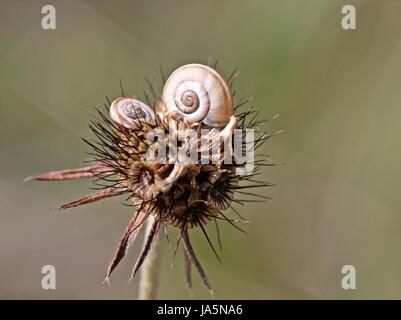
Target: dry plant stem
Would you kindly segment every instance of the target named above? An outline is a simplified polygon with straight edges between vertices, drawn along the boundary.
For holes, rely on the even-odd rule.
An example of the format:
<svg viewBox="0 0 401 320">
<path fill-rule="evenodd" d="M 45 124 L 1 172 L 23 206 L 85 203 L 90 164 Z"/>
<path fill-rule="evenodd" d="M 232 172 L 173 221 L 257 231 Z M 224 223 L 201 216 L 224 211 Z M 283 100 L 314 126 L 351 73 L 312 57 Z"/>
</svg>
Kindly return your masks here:
<svg viewBox="0 0 401 320">
<path fill-rule="evenodd" d="M 159 228 L 158 232 L 152 245 L 152 247 L 141 268 L 140 274 L 139 287 L 139 291 L 138 300 L 152 300 L 156 299 L 157 295 L 157 291 L 159 278 L 159 265 L 160 255 L 161 241 L 160 230 L 163 228 Z M 154 221 L 153 215 L 150 215 L 146 222 L 145 239 L 145 243 L 148 236 L 151 231 Z"/>
</svg>

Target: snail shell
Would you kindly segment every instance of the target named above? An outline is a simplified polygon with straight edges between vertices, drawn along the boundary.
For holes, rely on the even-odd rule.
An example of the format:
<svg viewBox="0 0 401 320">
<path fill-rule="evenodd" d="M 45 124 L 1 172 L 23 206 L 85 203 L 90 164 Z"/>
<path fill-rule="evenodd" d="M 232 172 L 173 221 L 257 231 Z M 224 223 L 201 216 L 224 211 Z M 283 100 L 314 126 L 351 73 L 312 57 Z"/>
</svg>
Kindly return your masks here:
<svg viewBox="0 0 401 320">
<path fill-rule="evenodd" d="M 144 103 L 136 99 L 132 98 L 118 98 L 112 102 L 110 109 L 110 115 L 113 121 L 127 128 L 135 129 L 140 127 L 140 122 L 145 122 L 145 123 L 154 125 L 155 121 L 155 115 L 152 109 Z"/>
<path fill-rule="evenodd" d="M 163 92 L 163 100 L 169 112 L 177 114 L 179 118 L 192 123 L 201 122 L 212 127 L 222 127 L 226 125 L 233 114 L 233 98 L 228 85 L 224 79 L 213 69 L 207 66 L 199 64 L 189 64 L 176 69 L 167 80 Z"/>
</svg>

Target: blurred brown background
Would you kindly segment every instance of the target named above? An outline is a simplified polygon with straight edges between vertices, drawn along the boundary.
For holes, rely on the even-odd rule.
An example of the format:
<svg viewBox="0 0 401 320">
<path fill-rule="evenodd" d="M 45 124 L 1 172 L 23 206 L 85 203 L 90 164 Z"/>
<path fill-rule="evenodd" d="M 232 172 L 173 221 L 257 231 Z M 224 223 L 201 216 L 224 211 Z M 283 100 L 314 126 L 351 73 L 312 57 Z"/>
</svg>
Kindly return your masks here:
<svg viewBox="0 0 401 320">
<path fill-rule="evenodd" d="M 144 76 L 158 78 L 160 64 L 168 73 L 178 66 L 190 62 L 206 63 L 210 56 L 219 59 L 219 70 L 227 75 L 237 66 L 242 73 L 236 82 L 237 94 L 250 92 L 256 105 L 263 105 L 263 117 L 280 114 L 280 118 L 266 124 L 268 131 L 283 129 L 287 132 L 271 140 L 264 148 L 280 166 L 265 169 L 263 178 L 278 185 L 262 192 L 274 198 L 265 204 L 251 204 L 239 209 L 253 223 L 244 226 L 249 234 L 245 236 L 230 226 L 221 226 L 223 245 L 221 266 L 198 230 L 193 233 L 194 245 L 213 285 L 216 297 L 221 299 L 344 298 L 401 298 L 401 150 L 400 146 L 401 2 L 397 0 L 331 1 L 327 0 L 193 1 L 8 1 L 0 0 L 0 298 L 63 298 L 136 298 L 137 279 L 127 286 L 127 280 L 140 247 L 136 245 L 116 271 L 109 287 L 102 284 L 106 269 L 119 239 L 132 213 L 131 209 L 120 204 L 123 199 L 114 198 L 58 214 L 53 208 L 88 192 L 90 181 L 22 184 L 23 179 L 31 174 L 80 165 L 87 148 L 79 138 L 92 136 L 87 126 L 94 106 L 102 106 L 106 96 L 114 97 L 119 94 L 119 78 L 123 81 L 127 94 L 141 93 L 145 85 Z M 164 244 L 159 298 L 184 299 L 188 297 L 183 280 L 182 255 L 178 254 L 173 269 L 169 267 L 174 248 Z M 41 7 L 52 3 L 57 9 L 57 29 L 49 32 L 41 29 Z M 357 8 L 357 31 L 341 29 L 341 6 L 352 3 Z M 341 266 L 353 264 L 357 271 L 357 290 L 344 291 L 341 287 Z M 47 264 L 55 265 L 57 272 L 57 289 L 45 291 L 41 287 L 41 267 Z M 194 274 L 194 298 L 210 298 L 198 276 Z M 174 244 L 178 233 L 170 228 L 170 235 Z M 214 227 L 211 223 L 209 229 L 215 241 Z"/>
</svg>

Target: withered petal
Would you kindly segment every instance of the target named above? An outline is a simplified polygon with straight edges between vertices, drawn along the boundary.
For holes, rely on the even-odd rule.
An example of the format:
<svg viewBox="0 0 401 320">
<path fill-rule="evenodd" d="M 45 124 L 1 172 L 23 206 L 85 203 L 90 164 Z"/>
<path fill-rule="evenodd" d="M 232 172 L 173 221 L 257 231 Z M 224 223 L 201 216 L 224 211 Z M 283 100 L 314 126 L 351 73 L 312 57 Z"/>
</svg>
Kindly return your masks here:
<svg viewBox="0 0 401 320">
<path fill-rule="evenodd" d="M 184 249 L 188 256 L 190 260 L 197 270 L 202 280 L 208 289 L 212 292 L 212 288 L 208 279 L 203 269 L 194 252 L 189 238 L 188 231 L 185 227 L 185 229 L 183 233 L 183 237 Z"/>
<path fill-rule="evenodd" d="M 118 188 L 112 187 L 111 187 L 95 193 L 93 193 L 88 195 L 82 198 L 73 201 L 63 205 L 58 208 L 58 210 L 61 210 L 74 207 L 90 203 L 104 199 L 108 197 L 119 195 L 127 191 L 127 189 Z"/>
<path fill-rule="evenodd" d="M 28 177 L 23 181 L 26 182 L 31 180 L 46 181 L 52 181 L 69 180 L 94 177 L 98 175 L 104 173 L 112 172 L 112 168 L 106 165 L 98 164 L 93 165 L 85 167 L 69 169 L 59 170 Z"/>
<path fill-rule="evenodd" d="M 185 279 L 185 283 L 188 289 L 192 289 L 191 270 L 191 261 L 189 256 L 185 249 L 184 250 L 184 265 Z"/>
<path fill-rule="evenodd" d="M 158 232 L 161 225 L 161 220 L 157 218 L 155 218 L 152 225 L 149 233 L 145 241 L 144 247 L 143 248 L 133 268 L 131 278 L 133 278 L 134 277 L 149 253 L 152 247 L 154 241 L 158 235 Z"/>
<path fill-rule="evenodd" d="M 116 251 L 112 260 L 108 268 L 106 278 L 105 280 L 107 283 L 112 273 L 118 264 L 123 258 L 127 253 L 129 249 L 133 244 L 139 233 L 144 222 L 147 217 L 147 210 L 142 207 L 138 211 L 130 221 L 128 226 L 123 236 L 120 241 Z"/>
</svg>

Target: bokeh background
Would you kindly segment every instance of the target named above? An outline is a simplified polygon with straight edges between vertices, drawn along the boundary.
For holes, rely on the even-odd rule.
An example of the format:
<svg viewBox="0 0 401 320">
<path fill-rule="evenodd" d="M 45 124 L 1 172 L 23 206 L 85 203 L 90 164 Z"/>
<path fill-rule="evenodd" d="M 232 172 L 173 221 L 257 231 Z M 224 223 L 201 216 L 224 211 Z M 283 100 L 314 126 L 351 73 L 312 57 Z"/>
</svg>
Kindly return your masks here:
<svg viewBox="0 0 401 320">
<path fill-rule="evenodd" d="M 190 62 L 206 63 L 209 57 L 219 60 L 218 70 L 227 76 L 237 66 L 241 73 L 236 82 L 237 94 L 253 95 L 253 104 L 263 106 L 262 116 L 269 117 L 280 114 L 279 119 L 266 123 L 268 132 L 284 129 L 285 133 L 274 138 L 263 147 L 278 165 L 265 170 L 262 178 L 277 185 L 261 192 L 274 199 L 236 208 L 253 223 L 243 226 L 249 234 L 245 235 L 230 227 L 220 224 L 223 243 L 222 264 L 217 261 L 200 232 L 193 232 L 194 245 L 213 285 L 216 299 L 312 299 L 401 299 L 401 147 L 401 89 L 401 1 L 395 0 L 330 0 L 122 1 L 10 1 L 0 0 L 0 298 L 76 299 L 131 299 L 136 297 L 138 279 L 127 285 L 129 274 L 141 246 L 141 239 L 116 271 L 109 286 L 102 284 L 107 266 L 128 220 L 133 213 L 131 208 L 121 205 L 123 198 L 114 198 L 61 213 L 55 210 L 59 205 L 87 193 L 92 182 L 84 181 L 21 184 L 25 177 L 40 172 L 77 166 L 86 158 L 86 146 L 79 138 L 92 136 L 87 126 L 94 106 L 102 106 L 106 95 L 113 98 L 119 95 L 120 78 L 128 95 L 140 94 L 145 86 L 144 76 L 159 80 L 159 65 L 168 74 L 178 66 Z M 170 269 L 174 249 L 164 242 L 159 299 L 187 299 L 188 294 L 184 285 L 181 251 Z M 57 29 L 49 32 L 41 29 L 41 7 L 52 3 L 57 9 Z M 341 6 L 352 3 L 357 9 L 357 29 L 346 31 L 341 28 Z M 57 290 L 41 289 L 41 267 L 47 264 L 55 265 L 57 272 Z M 345 291 L 341 287 L 341 266 L 353 264 L 357 271 L 357 289 Z M 209 298 L 209 293 L 194 272 L 194 298 Z M 170 237 L 174 243 L 179 233 L 170 228 Z M 208 229 L 216 242 L 213 223 Z"/>
</svg>

